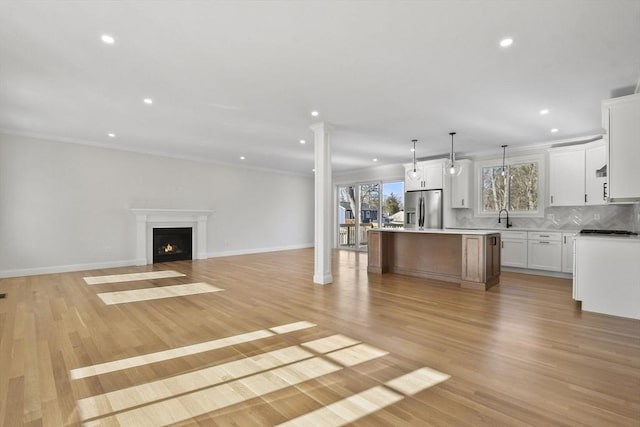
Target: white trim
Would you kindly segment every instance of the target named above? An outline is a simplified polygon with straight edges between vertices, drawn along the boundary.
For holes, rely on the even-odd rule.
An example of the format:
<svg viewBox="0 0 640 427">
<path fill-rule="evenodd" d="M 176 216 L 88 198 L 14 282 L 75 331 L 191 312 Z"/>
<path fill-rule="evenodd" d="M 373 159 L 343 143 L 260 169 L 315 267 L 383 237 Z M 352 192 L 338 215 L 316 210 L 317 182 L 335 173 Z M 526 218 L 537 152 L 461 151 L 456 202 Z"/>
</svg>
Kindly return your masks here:
<svg viewBox="0 0 640 427">
<path fill-rule="evenodd" d="M 115 146 L 110 142 L 98 142 L 90 140 L 71 138 L 31 132 L 16 131 L 0 127 L 0 134 L 14 136 L 50 141 L 58 143 L 72 144 L 106 149 L 115 151 L 156 156 L 160 157 L 206 164 L 218 165 L 236 169 L 245 169 L 278 174 L 307 177 L 311 176 L 311 172 L 297 172 L 239 164 L 196 156 L 183 155 L 156 150 L 152 150 L 135 147 Z"/>
<path fill-rule="evenodd" d="M 523 268 L 503 266 L 501 266 L 501 272 L 512 272 L 517 273 L 534 275 L 550 277 L 562 278 L 569 279 L 573 278 L 573 273 L 558 272 L 543 270 Z"/>
<path fill-rule="evenodd" d="M 309 248 L 313 248 L 315 243 L 309 243 L 299 244 L 293 245 L 261 248 L 249 249 L 211 252 L 207 254 L 207 258 L 214 258 L 232 256 L 253 254 L 273 252 Z"/>
<path fill-rule="evenodd" d="M 153 251 L 152 246 L 153 232 L 153 228 L 192 227 L 192 259 L 207 259 L 207 227 L 208 217 L 214 212 L 207 210 L 188 210 L 132 208 L 131 211 L 135 214 L 137 227 L 136 242 L 136 265 L 144 265 L 153 263 Z"/>
<path fill-rule="evenodd" d="M 0 278 L 4 278 L 28 276 L 72 272 L 122 267 L 139 265 L 135 259 L 128 260 L 125 260 L 102 262 L 53 266 L 32 268 L 8 270 L 0 271 Z"/>
<path fill-rule="evenodd" d="M 538 206 L 536 211 L 527 212 L 523 211 L 509 211 L 510 218 L 519 217 L 544 217 L 544 211 L 546 207 L 546 158 L 545 153 L 540 152 L 535 154 L 512 157 L 505 160 L 505 165 L 510 165 L 535 162 L 538 162 L 538 198 L 537 200 Z M 476 202 L 474 205 L 474 216 L 483 218 L 496 216 L 497 212 L 484 212 L 482 209 L 483 196 L 482 198 L 482 167 L 498 166 L 502 165 L 502 158 L 494 158 L 492 159 L 485 159 L 474 162 L 474 190 L 476 198 Z"/>
<path fill-rule="evenodd" d="M 596 133 L 583 136 L 566 138 L 548 141 L 541 141 L 523 145 L 509 145 L 507 154 L 522 156 L 533 155 L 543 152 L 548 149 L 562 146 L 579 145 L 594 141 L 603 138 L 604 133 Z M 462 152 L 456 153 L 456 159 L 459 160 L 465 158 L 469 158 L 475 161 L 480 161 L 489 160 L 495 157 L 498 150 L 500 151 L 500 164 L 501 162 L 501 150 L 498 148 L 489 150 Z"/>
</svg>

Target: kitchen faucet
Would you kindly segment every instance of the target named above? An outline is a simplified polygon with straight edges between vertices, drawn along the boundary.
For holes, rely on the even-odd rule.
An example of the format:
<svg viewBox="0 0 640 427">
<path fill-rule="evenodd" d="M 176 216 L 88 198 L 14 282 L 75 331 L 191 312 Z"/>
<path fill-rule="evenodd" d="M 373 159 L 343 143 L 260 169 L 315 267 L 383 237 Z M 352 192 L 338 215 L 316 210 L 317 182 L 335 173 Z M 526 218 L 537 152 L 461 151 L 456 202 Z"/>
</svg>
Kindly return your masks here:
<svg viewBox="0 0 640 427">
<path fill-rule="evenodd" d="M 506 213 L 506 228 L 512 227 L 512 225 L 509 221 L 509 215 L 508 210 L 504 209 L 499 210 L 499 214 L 498 223 L 501 223 L 501 215 L 503 211 Z"/>
</svg>

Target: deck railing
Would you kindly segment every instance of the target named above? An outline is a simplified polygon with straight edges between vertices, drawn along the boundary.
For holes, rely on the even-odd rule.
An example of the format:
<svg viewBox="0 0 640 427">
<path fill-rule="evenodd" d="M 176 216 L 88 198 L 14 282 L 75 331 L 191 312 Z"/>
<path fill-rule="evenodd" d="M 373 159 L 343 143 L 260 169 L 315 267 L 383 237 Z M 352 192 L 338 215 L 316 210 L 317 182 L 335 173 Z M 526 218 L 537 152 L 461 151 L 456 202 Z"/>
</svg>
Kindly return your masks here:
<svg viewBox="0 0 640 427">
<path fill-rule="evenodd" d="M 338 245 L 342 247 L 355 247 L 356 241 L 356 224 L 340 224 L 339 229 L 339 241 Z M 359 241 L 361 246 L 366 246 L 368 242 L 367 237 L 367 230 L 374 228 L 378 228 L 378 223 L 366 223 L 359 226 Z M 383 228 L 399 228 L 403 226 L 402 224 L 385 223 L 387 224 L 383 224 Z"/>
</svg>

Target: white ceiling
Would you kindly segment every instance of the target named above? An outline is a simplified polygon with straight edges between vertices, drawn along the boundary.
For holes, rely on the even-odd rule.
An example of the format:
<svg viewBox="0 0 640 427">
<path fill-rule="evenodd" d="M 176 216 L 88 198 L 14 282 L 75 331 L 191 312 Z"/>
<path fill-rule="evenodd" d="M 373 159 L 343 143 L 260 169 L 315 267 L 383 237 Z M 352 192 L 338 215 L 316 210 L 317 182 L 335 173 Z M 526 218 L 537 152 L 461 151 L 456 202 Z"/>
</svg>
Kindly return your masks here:
<svg viewBox="0 0 640 427">
<path fill-rule="evenodd" d="M 410 161 L 410 139 L 419 138 L 417 154 L 420 158 L 449 152 L 449 131 L 457 131 L 456 152 L 494 151 L 500 156 L 500 144 L 525 145 L 600 133 L 600 100 L 632 92 L 640 75 L 640 0 L 585 1 L 185 1 L 0 1 L 0 131 L 196 159 L 310 174 L 313 167 L 313 136 L 308 126 L 322 120 L 335 126 L 332 145 L 334 171 L 340 171 L 373 166 L 372 158 L 379 158 L 378 164 L 395 164 Z M 106 33 L 116 37 L 115 45 L 105 45 L 99 38 Z M 506 50 L 497 45 L 507 35 L 515 40 Z M 144 97 L 154 98 L 152 107 L 141 102 Z M 317 119 L 309 115 L 314 108 L 321 113 Z M 547 116 L 538 113 L 543 107 L 551 110 Z"/>
</svg>

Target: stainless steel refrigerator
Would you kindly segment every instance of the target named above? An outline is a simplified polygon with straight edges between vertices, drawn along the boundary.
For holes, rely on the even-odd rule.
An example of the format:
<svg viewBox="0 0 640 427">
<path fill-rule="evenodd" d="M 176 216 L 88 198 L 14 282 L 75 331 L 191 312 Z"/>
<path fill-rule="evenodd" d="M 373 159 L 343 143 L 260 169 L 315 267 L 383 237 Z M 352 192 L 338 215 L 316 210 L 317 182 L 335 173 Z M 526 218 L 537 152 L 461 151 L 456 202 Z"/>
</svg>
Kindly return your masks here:
<svg viewBox="0 0 640 427">
<path fill-rule="evenodd" d="M 435 228 L 439 229 L 443 228 L 443 223 L 442 190 L 419 190 L 415 191 L 406 191 L 404 202 L 405 208 L 404 227 L 410 229 L 416 229 Z"/>
</svg>

